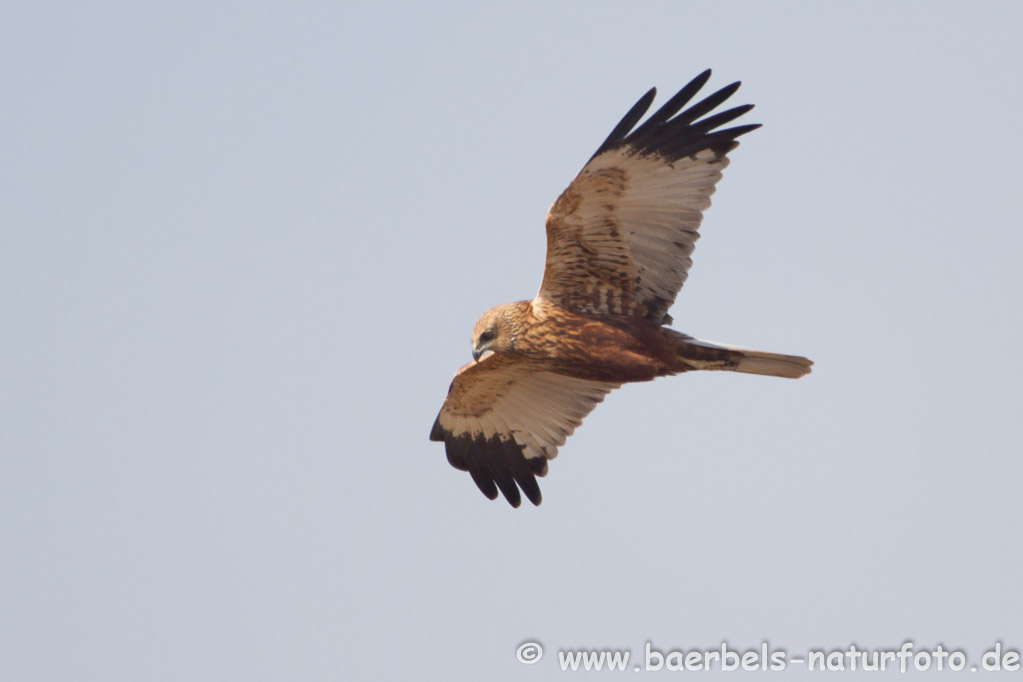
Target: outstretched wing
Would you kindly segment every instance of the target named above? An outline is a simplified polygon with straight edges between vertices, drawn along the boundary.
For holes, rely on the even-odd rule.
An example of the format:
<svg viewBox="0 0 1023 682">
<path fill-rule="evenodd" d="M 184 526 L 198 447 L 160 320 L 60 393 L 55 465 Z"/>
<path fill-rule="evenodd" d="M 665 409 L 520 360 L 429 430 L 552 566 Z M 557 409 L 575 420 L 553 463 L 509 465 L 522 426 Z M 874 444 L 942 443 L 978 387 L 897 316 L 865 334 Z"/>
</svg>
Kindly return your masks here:
<svg viewBox="0 0 1023 682">
<path fill-rule="evenodd" d="M 665 316 L 686 279 L 703 211 L 710 207 L 710 197 L 728 162 L 726 154 L 737 146 L 736 138 L 760 126 L 756 124 L 714 130 L 749 111 L 753 105 L 742 105 L 702 119 L 736 91 L 740 83 L 735 82 L 679 113 L 711 76 L 709 69 L 693 80 L 639 127 L 632 130 L 653 102 L 656 90 L 652 89 L 630 110 L 550 210 L 546 219 L 547 247 L 545 274 L 537 297 L 583 314 L 609 314 L 637 316 L 659 325 L 671 320 Z"/>
<path fill-rule="evenodd" d="M 495 499 L 500 491 L 515 508 L 521 503 L 519 488 L 535 506 L 541 503 L 541 494 L 535 477 L 546 475 L 547 460 L 556 456 L 558 448 L 605 395 L 621 384 L 586 380 L 555 374 L 521 361 L 490 353 L 478 362 L 468 364 L 459 369 L 452 381 L 445 401 L 431 431 L 430 440 L 445 442 L 448 461 L 456 468 L 469 472 L 479 488 L 489 499 Z"/>
</svg>

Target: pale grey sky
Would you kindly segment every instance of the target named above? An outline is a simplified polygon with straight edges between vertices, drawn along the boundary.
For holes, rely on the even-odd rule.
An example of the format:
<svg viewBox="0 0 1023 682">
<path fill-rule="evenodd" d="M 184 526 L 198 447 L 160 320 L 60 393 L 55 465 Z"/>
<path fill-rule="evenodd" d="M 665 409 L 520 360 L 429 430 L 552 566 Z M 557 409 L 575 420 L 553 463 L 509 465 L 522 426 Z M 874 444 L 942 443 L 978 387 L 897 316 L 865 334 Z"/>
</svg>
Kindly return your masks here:
<svg viewBox="0 0 1023 682">
<path fill-rule="evenodd" d="M 758 648 L 763 640 L 793 656 L 811 649 L 945 647 L 965 650 L 973 665 L 994 642 L 1023 647 L 1020 427 L 1023 327 L 1019 310 L 1023 212 L 1021 6 L 1017 3 L 468 3 L 10 3 L 0 13 L 0 680 L 559 680 L 558 649 L 642 649 Z M 705 219 L 689 279 L 673 311 L 676 329 L 705 338 L 812 357 L 815 373 L 797 382 L 738 375 L 689 375 L 616 390 L 594 411 L 551 464 L 539 509 L 487 501 L 426 437 L 455 369 L 470 358 L 470 326 L 486 307 L 534 295 L 542 273 L 545 211 L 632 103 L 652 85 L 664 99 L 706 67 L 715 69 L 709 90 L 742 79 L 735 102 L 758 105 L 745 119 L 765 126 L 742 139 Z M 539 641 L 548 653 L 534 666 L 516 662 L 516 646 Z"/>
</svg>

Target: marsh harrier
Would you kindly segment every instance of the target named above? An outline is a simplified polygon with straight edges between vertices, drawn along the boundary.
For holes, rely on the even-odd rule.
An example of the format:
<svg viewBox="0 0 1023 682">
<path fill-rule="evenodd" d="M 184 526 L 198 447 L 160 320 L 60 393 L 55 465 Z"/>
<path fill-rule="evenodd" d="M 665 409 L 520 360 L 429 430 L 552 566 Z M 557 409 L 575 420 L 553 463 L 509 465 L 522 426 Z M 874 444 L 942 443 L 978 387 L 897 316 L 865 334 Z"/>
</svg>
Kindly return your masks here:
<svg viewBox="0 0 1023 682">
<path fill-rule="evenodd" d="M 430 434 L 431 440 L 444 442 L 449 463 L 469 473 L 481 491 L 492 500 L 501 492 L 514 507 L 520 506 L 520 490 L 536 506 L 542 500 L 536 477 L 546 475 L 548 462 L 586 415 L 611 391 L 624 383 L 644 381 L 694 370 L 723 370 L 797 379 L 810 371 L 811 360 L 702 341 L 667 327 L 673 321 L 667 313 L 687 276 L 700 222 L 739 136 L 758 128 L 758 123 L 718 129 L 752 109 L 746 104 L 708 116 L 741 85 L 736 82 L 683 110 L 710 77 L 709 69 L 694 79 L 637 128 L 657 92 L 652 88 L 632 107 L 549 210 L 546 220 L 547 246 L 545 272 L 536 298 L 491 308 L 477 321 L 472 332 L 472 362 L 458 370 Z"/>
</svg>

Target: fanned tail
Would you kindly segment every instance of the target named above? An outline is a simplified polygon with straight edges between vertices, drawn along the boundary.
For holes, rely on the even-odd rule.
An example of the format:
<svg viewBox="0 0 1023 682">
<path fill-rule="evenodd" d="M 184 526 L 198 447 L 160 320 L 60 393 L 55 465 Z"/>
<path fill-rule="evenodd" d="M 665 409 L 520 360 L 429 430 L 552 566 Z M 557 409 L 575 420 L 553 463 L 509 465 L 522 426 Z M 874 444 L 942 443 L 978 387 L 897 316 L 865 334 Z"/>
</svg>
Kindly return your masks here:
<svg viewBox="0 0 1023 682">
<path fill-rule="evenodd" d="M 725 344 L 701 340 L 687 336 L 677 349 L 677 355 L 685 370 L 721 370 L 796 379 L 811 372 L 812 361 L 804 357 L 772 353 Z"/>
</svg>

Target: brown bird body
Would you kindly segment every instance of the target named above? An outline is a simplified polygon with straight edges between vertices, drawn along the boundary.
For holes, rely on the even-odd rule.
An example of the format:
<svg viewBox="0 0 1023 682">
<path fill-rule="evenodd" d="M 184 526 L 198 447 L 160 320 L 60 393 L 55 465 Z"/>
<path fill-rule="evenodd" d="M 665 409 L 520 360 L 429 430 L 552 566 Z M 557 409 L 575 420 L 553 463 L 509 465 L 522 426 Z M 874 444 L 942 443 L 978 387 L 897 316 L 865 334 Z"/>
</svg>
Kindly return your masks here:
<svg viewBox="0 0 1023 682">
<path fill-rule="evenodd" d="M 694 370 L 723 370 L 791 378 L 809 373 L 812 362 L 803 357 L 777 354 L 703 341 L 666 327 L 673 321 L 667 312 L 686 279 L 700 221 L 738 137 L 760 126 L 754 124 L 714 130 L 753 108 L 747 104 L 701 119 L 737 90 L 737 82 L 681 111 L 710 76 L 706 70 L 633 131 L 652 101 L 655 91 L 648 92 L 622 120 L 547 214 L 547 262 L 540 290 L 533 300 L 504 304 L 486 311 L 472 331 L 474 361 L 457 371 L 430 437 L 445 443 L 448 460 L 455 467 L 469 472 L 479 488 L 492 500 L 501 492 L 514 507 L 521 503 L 520 489 L 535 505 L 542 499 L 535 477 L 546 475 L 547 463 L 581 421 L 608 392 L 624 383 L 645 381 Z"/>
<path fill-rule="evenodd" d="M 478 323 L 480 333 L 498 317 L 503 318 L 512 333 L 497 335 L 509 342 L 489 350 L 556 373 L 594 381 L 639 382 L 696 369 L 710 369 L 710 364 L 717 363 L 723 368 L 729 362 L 737 363 L 734 351 L 716 350 L 686 344 L 691 337 L 631 316 L 617 315 L 584 315 L 540 301 L 521 301 L 493 308 Z"/>
</svg>

